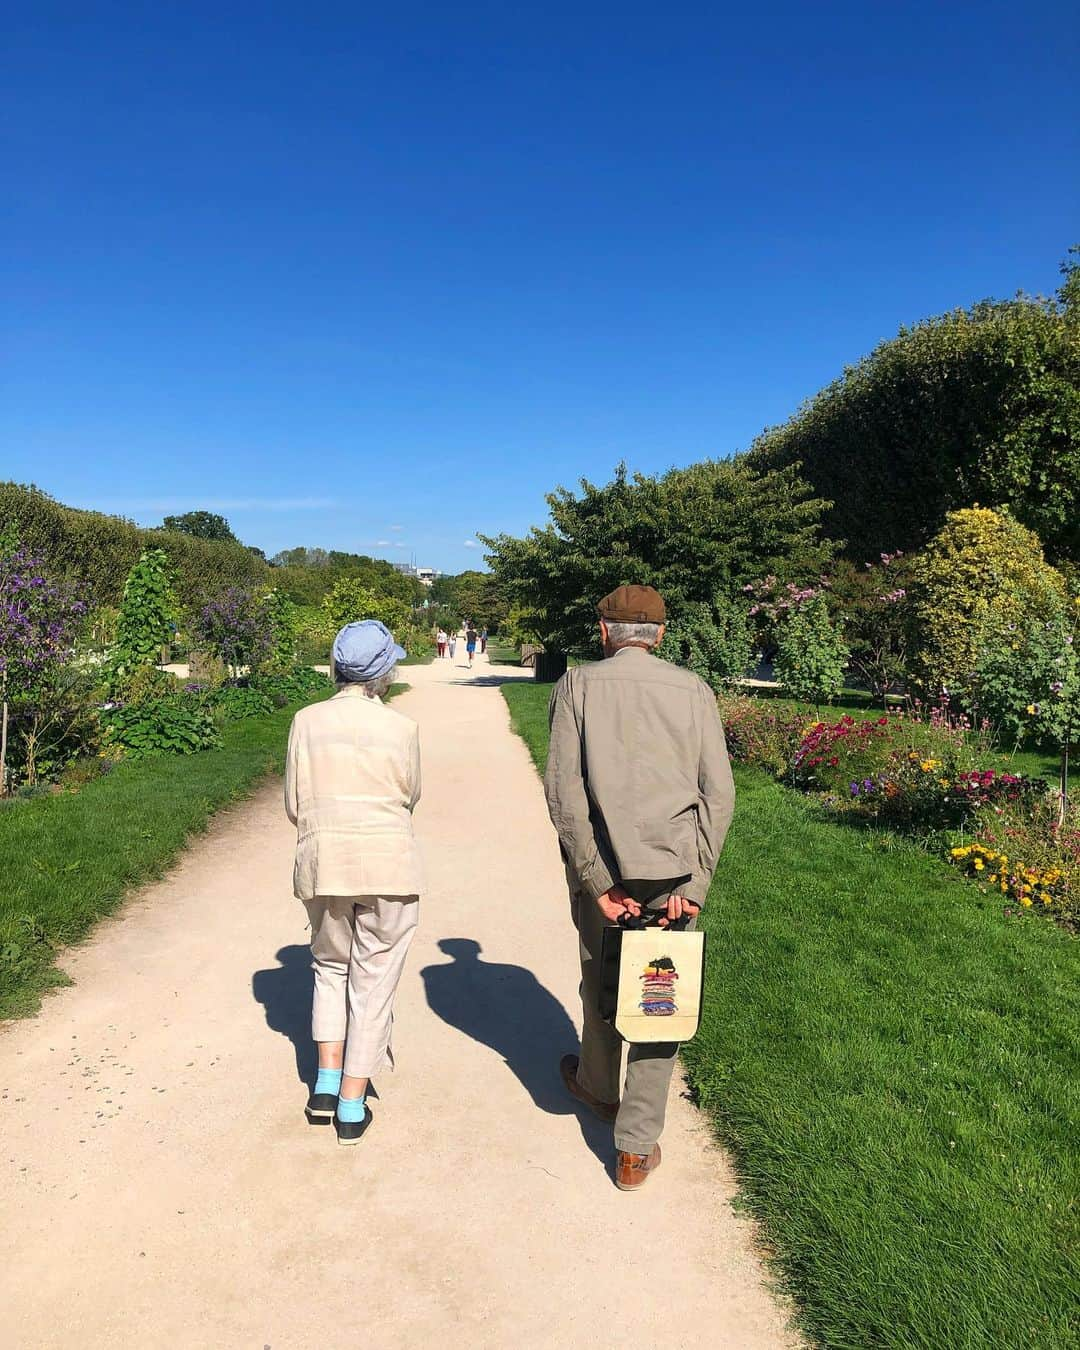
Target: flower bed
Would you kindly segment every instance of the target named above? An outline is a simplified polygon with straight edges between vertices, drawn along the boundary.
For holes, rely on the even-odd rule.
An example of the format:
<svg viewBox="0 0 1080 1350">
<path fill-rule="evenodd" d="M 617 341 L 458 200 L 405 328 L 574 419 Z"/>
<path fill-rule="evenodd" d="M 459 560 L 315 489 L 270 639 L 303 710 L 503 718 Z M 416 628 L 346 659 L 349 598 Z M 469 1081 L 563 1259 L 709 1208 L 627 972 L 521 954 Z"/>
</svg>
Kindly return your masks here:
<svg viewBox="0 0 1080 1350">
<path fill-rule="evenodd" d="M 912 834 L 934 849 L 947 849 L 949 858 L 986 892 L 1001 893 L 1009 903 L 1007 911 L 1040 910 L 1074 925 L 1080 922 L 1080 818 L 1074 810 L 1064 825 L 1059 824 L 1057 798 L 1045 780 L 986 766 L 991 749 L 986 727 L 974 727 L 965 717 L 951 717 L 946 706 L 858 719 L 846 713 L 831 722 L 811 717 L 795 706 L 726 693 L 718 700 L 732 759 L 765 769 L 795 788 L 815 796 L 825 810 L 837 817 Z"/>
</svg>

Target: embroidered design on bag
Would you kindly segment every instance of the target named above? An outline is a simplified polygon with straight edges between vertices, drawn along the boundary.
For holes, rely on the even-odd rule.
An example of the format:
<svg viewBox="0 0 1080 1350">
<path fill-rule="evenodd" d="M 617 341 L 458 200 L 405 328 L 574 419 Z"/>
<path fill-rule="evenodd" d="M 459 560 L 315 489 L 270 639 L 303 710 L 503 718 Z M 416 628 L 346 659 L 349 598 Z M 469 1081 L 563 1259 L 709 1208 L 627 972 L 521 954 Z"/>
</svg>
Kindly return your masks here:
<svg viewBox="0 0 1080 1350">
<path fill-rule="evenodd" d="M 678 1012 L 675 996 L 678 973 L 670 957 L 664 956 L 650 960 L 640 978 L 643 982 L 641 999 L 639 1006 L 645 1016 L 669 1016 Z"/>
</svg>

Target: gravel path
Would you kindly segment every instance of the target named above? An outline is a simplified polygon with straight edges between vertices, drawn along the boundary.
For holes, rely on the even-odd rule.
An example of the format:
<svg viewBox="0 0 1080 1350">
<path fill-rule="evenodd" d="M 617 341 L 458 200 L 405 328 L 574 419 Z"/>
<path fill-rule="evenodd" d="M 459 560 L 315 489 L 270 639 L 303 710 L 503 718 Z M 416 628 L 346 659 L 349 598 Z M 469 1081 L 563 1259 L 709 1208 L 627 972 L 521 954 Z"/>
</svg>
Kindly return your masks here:
<svg viewBox="0 0 1080 1350">
<path fill-rule="evenodd" d="M 290 891 L 292 841 L 276 781 L 224 816 L 163 881 L 145 890 L 63 962 L 76 983 L 48 999 L 40 1016 L 0 1031 L 0 1302 L 5 1347 L 249 1347 L 259 1350 L 416 1347 L 776 1347 L 794 1344 L 780 1307 L 764 1287 L 747 1223 L 731 1213 L 731 1172 L 691 1105 L 673 1099 L 662 1167 L 643 1194 L 623 1195 L 609 1181 L 610 1130 L 570 1110 L 557 1076 L 558 1055 L 576 1047 L 576 944 L 540 785 L 495 684 L 516 671 L 479 662 L 475 672 L 445 662 L 406 671 L 413 688 L 396 705 L 421 723 L 426 794 L 417 815 L 430 881 L 397 1005 L 397 1073 L 377 1082 L 376 1119 L 360 1148 L 338 1148 L 331 1130 L 307 1126 L 303 1114 L 310 1055 L 305 913 Z"/>
</svg>

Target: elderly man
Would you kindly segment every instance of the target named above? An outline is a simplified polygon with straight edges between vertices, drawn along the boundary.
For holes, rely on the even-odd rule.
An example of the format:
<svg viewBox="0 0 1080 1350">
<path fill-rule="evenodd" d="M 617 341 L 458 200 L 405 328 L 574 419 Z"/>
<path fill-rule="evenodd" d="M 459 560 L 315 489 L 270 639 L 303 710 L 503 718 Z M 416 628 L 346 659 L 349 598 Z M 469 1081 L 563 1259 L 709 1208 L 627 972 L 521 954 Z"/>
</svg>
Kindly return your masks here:
<svg viewBox="0 0 1080 1350">
<path fill-rule="evenodd" d="M 616 1184 L 625 1191 L 639 1188 L 661 1161 L 659 1147 L 677 1044 L 630 1045 L 624 1090 L 620 1102 L 621 1036 L 598 1015 L 599 971 L 603 928 L 647 910 L 664 926 L 685 916 L 692 926 L 706 898 L 733 811 L 734 786 L 715 698 L 702 679 L 653 655 L 663 637 L 666 614 L 663 598 L 650 586 L 620 586 L 597 606 L 605 660 L 570 669 L 553 689 L 549 712 L 551 739 L 544 786 L 567 871 L 573 920 L 579 935 L 583 1021 L 581 1054 L 564 1056 L 560 1070 L 570 1095 L 615 1126 Z"/>
</svg>

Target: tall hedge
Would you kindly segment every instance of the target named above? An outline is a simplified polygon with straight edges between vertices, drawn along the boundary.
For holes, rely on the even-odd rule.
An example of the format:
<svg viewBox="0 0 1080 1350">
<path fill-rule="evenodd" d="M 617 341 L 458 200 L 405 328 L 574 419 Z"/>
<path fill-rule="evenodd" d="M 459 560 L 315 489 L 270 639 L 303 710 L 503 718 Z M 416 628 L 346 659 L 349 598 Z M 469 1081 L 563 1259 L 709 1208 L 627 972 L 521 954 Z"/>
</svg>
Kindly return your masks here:
<svg viewBox="0 0 1080 1350">
<path fill-rule="evenodd" d="M 846 541 L 846 554 L 859 564 L 884 552 L 921 547 L 942 525 L 949 511 L 978 503 L 1010 507 L 1014 516 L 1040 536 L 1052 561 L 1080 560 L 1080 302 L 1066 284 L 1059 301 L 1022 298 L 1007 302 L 986 302 L 903 329 L 818 394 L 783 426 L 767 430 L 752 446 L 748 457 L 760 470 L 797 464 L 817 495 L 833 503 L 822 524 L 828 535 Z"/>
<path fill-rule="evenodd" d="M 272 572 L 266 562 L 239 543 L 204 540 L 176 531 L 141 528 L 121 517 L 66 507 L 36 487 L 0 482 L 0 526 L 9 521 L 16 521 L 20 539 L 31 551 L 48 559 L 51 572 L 74 579 L 86 587 L 91 604 L 119 604 L 127 575 L 147 547 L 163 549 L 174 572 L 178 599 L 186 606 L 196 605 L 226 586 L 258 587 L 267 584 Z"/>
</svg>

